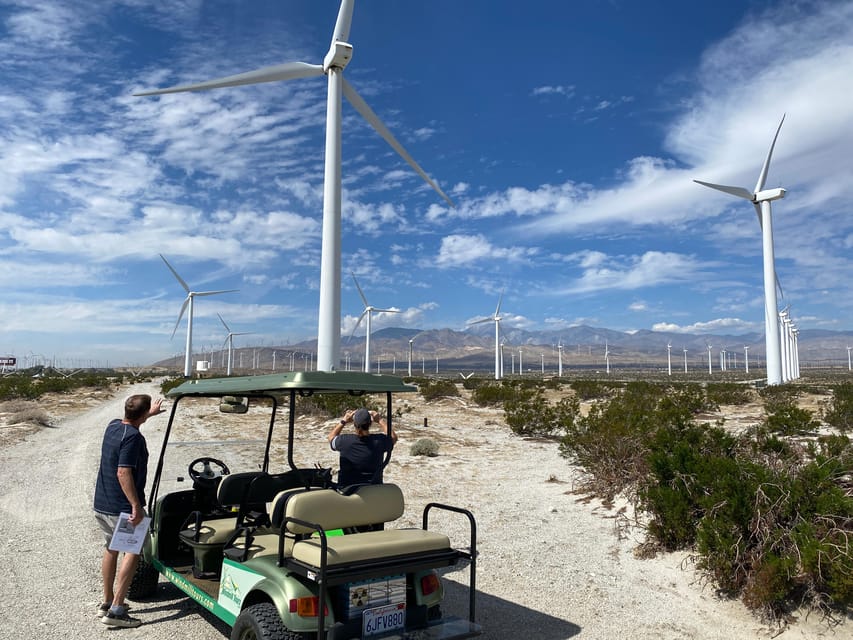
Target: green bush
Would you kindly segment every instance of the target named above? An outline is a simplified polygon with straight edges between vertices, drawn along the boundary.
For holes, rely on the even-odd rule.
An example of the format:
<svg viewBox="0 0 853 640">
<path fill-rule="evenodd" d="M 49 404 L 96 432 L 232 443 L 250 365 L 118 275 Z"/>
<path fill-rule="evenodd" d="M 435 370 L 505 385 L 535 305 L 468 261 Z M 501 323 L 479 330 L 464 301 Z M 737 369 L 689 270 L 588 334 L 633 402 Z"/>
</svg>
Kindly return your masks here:
<svg viewBox="0 0 853 640">
<path fill-rule="evenodd" d="M 792 402 L 786 402 L 780 400 L 766 406 L 767 413 L 765 424 L 768 431 L 785 436 L 805 435 L 815 432 L 820 426 L 819 422 L 815 420 L 811 412 L 798 406 Z"/>
<path fill-rule="evenodd" d="M 579 401 L 575 398 L 565 398 L 553 405 L 544 399 L 542 390 L 516 389 L 516 395 L 504 402 L 505 419 L 513 432 L 519 435 L 528 435 L 551 436 L 559 432 L 564 433 L 571 429 L 579 414 Z"/>
<path fill-rule="evenodd" d="M 844 383 L 833 388 L 831 400 L 824 410 L 823 414 L 823 418 L 826 423 L 844 433 L 853 429 L 853 383 Z"/>
<path fill-rule="evenodd" d="M 460 396 L 459 390 L 454 382 L 446 379 L 423 379 L 418 385 L 420 393 L 424 399 L 428 401 L 443 397 L 456 397 Z"/>
<path fill-rule="evenodd" d="M 527 397 L 533 394 L 533 390 L 521 386 L 510 381 L 505 380 L 500 383 L 492 382 L 478 386 L 472 393 L 472 400 L 479 406 L 495 406 L 504 404 L 506 401 L 516 399 L 520 397 Z"/>
<path fill-rule="evenodd" d="M 438 456 L 439 450 L 439 446 L 437 442 L 430 438 L 422 438 L 413 443 L 410 449 L 410 454 L 413 456 L 424 456 L 433 457 Z"/>
<path fill-rule="evenodd" d="M 726 382 L 708 383 L 706 390 L 708 400 L 715 405 L 743 405 L 752 401 L 753 397 L 753 392 L 749 387 L 745 385 Z"/>
<path fill-rule="evenodd" d="M 619 385 L 618 384 L 604 381 L 587 379 L 573 380 L 570 385 L 579 399 L 584 400 L 588 400 L 600 398 L 605 398 L 611 396 Z"/>
</svg>

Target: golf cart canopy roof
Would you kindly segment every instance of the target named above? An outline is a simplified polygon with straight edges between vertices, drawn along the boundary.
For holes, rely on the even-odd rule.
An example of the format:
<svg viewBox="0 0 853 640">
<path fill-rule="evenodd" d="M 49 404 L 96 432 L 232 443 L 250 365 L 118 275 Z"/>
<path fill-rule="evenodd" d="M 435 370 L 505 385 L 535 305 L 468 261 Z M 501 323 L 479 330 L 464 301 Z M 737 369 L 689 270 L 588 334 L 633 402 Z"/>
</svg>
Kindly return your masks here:
<svg viewBox="0 0 853 640">
<path fill-rule="evenodd" d="M 165 394 L 170 398 L 186 396 L 262 395 L 293 391 L 300 393 L 348 393 L 354 395 L 360 395 L 366 393 L 397 393 L 418 391 L 415 386 L 405 384 L 400 377 L 359 372 L 292 372 L 288 373 L 254 376 L 229 377 L 189 380 L 170 390 Z"/>
</svg>

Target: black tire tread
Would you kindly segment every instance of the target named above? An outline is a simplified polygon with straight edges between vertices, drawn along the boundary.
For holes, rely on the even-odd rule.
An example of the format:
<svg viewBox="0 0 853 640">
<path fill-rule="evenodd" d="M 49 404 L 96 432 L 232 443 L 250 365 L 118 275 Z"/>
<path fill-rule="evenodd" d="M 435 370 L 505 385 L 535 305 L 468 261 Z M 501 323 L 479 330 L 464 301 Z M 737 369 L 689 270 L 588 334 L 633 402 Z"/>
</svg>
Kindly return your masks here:
<svg viewBox="0 0 853 640">
<path fill-rule="evenodd" d="M 159 578 L 159 572 L 150 564 L 140 557 L 138 561 L 137 567 L 128 590 L 128 598 L 132 600 L 142 600 L 150 598 L 156 594 Z"/>
<path fill-rule="evenodd" d="M 255 633 L 256 640 L 303 640 L 303 635 L 289 631 L 283 625 L 277 609 L 272 603 L 263 602 L 248 607 L 241 612 L 237 619 L 232 630 L 231 640 L 240 640 L 241 634 L 246 630 L 252 629 Z"/>
</svg>

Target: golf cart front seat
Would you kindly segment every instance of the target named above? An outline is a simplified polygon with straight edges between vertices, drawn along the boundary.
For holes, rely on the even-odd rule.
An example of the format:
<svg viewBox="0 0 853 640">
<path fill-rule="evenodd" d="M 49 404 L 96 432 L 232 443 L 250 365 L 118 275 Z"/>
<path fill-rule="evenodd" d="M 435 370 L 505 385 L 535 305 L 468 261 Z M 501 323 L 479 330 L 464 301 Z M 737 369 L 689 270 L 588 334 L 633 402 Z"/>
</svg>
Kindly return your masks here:
<svg viewBox="0 0 853 640">
<path fill-rule="evenodd" d="M 262 484 L 269 475 L 260 471 L 228 474 L 222 478 L 217 491 L 217 500 L 220 506 L 226 508 L 240 507 L 237 512 L 224 512 L 205 514 L 200 511 L 193 511 L 184 522 L 178 534 L 180 540 L 194 550 L 193 575 L 197 577 L 216 577 L 220 574 L 224 545 L 247 517 L 249 509 L 256 506 L 247 502 L 250 492 L 257 484 Z M 265 504 L 260 509 L 265 510 Z"/>
</svg>

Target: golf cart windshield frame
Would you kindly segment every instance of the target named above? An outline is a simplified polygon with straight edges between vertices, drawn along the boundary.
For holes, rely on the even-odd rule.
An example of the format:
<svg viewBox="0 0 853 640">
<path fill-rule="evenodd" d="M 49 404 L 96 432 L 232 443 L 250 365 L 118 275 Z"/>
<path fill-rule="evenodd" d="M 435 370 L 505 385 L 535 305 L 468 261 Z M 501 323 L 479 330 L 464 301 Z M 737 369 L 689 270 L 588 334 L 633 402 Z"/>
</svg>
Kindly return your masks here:
<svg viewBox="0 0 853 640">
<path fill-rule="evenodd" d="M 405 384 L 400 377 L 356 372 L 291 372 L 281 374 L 189 380 L 168 391 L 166 397 L 174 399 L 160 452 L 148 504 L 148 514 L 153 514 L 158 495 L 166 450 L 179 403 L 183 398 L 214 398 L 228 396 L 242 396 L 249 402 L 253 399 L 269 399 L 272 404 L 261 471 L 268 472 L 270 451 L 277 410 L 283 395 L 287 394 L 289 400 L 287 458 L 289 468 L 298 473 L 298 468 L 293 459 L 293 447 L 295 439 L 296 397 L 309 397 L 317 393 L 343 393 L 356 397 L 384 393 L 386 397 L 385 418 L 390 431 L 392 424 L 392 394 L 397 393 L 415 392 L 417 387 Z M 383 470 L 390 460 L 392 451 L 388 451 L 382 465 Z"/>
</svg>

